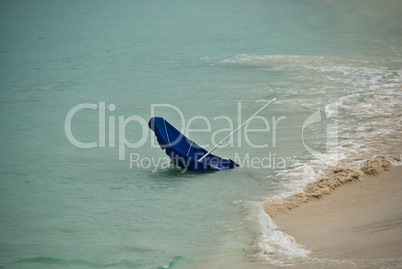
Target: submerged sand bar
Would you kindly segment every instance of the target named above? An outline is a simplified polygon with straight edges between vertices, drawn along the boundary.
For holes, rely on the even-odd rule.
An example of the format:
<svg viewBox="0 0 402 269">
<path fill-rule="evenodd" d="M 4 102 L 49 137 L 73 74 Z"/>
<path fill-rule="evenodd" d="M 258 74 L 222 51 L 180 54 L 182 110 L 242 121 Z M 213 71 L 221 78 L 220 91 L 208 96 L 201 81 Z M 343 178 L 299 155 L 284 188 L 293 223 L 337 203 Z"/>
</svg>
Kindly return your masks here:
<svg viewBox="0 0 402 269">
<path fill-rule="evenodd" d="M 303 198 L 304 202 L 298 202 L 296 206 L 282 207 L 275 205 L 266 205 L 266 210 L 272 217 L 279 229 L 294 237 L 298 243 L 302 244 L 312 251 L 311 257 L 338 259 L 385 259 L 402 257 L 402 166 L 387 166 L 385 171 L 362 174 L 357 181 L 355 171 L 349 175 L 352 179 L 322 195 Z"/>
</svg>

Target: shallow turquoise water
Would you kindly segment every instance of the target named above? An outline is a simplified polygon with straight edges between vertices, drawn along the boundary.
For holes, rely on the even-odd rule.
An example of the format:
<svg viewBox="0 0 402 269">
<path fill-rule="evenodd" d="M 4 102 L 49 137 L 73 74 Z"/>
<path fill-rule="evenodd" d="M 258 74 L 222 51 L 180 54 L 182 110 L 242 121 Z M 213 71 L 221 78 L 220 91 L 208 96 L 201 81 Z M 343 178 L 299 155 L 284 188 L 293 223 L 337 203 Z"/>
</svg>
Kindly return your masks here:
<svg viewBox="0 0 402 269">
<path fill-rule="evenodd" d="M 296 253 L 303 258 L 305 253 L 296 245 L 288 246 L 268 235 L 273 225 L 268 221 L 261 224 L 260 202 L 291 191 L 298 186 L 289 175 L 291 168 L 302 167 L 315 157 L 304 147 L 303 142 L 320 152 L 325 152 L 327 123 L 338 123 L 341 154 L 349 162 L 385 152 L 400 153 L 400 147 L 379 148 L 374 145 L 379 133 L 398 146 L 398 138 L 385 136 L 395 131 L 394 111 L 400 109 L 400 97 L 402 28 L 399 23 L 402 11 L 400 1 L 356 1 L 352 3 L 345 1 L 186 1 L 68 1 L 0 1 L 0 61 L 1 159 L 0 232 L 0 267 L 9 268 L 194 268 L 212 260 L 217 256 L 240 257 L 245 266 L 255 260 L 276 266 Z M 254 144 L 268 144 L 263 148 L 255 148 L 248 143 L 243 132 L 233 140 L 233 145 L 217 150 L 216 154 L 244 162 L 246 156 L 260 160 L 265 157 L 265 168 L 258 164 L 240 169 L 216 173 L 198 174 L 173 168 L 159 168 L 150 162 L 165 157 L 164 152 L 152 145 L 153 133 L 136 122 L 127 125 L 124 133 L 127 140 L 136 143 L 144 134 L 145 142 L 138 148 L 125 148 L 124 160 L 119 160 L 120 117 L 139 116 L 148 122 L 153 104 L 168 104 L 180 109 L 184 118 L 171 108 L 160 107 L 155 111 L 180 129 L 194 116 L 203 116 L 211 122 L 211 131 L 190 134 L 191 139 L 210 148 L 227 134 L 223 132 L 211 140 L 212 133 L 228 126 L 228 121 L 215 119 L 220 116 L 228 116 L 236 126 L 275 96 L 278 101 L 261 114 L 269 121 L 270 132 L 252 133 L 247 137 Z M 67 113 L 76 105 L 87 103 L 99 106 L 105 102 L 105 146 L 86 149 L 76 147 L 67 139 L 64 126 Z M 99 143 L 99 108 L 78 111 L 72 122 L 72 132 L 78 141 Z M 335 101 L 339 103 L 339 116 L 307 127 L 303 141 L 302 124 L 320 107 L 324 119 L 324 107 Z M 272 248 L 270 254 L 256 258 L 250 256 L 250 248 L 261 242 Z M 110 117 L 115 120 L 115 139 L 109 143 Z M 144 163 L 130 163 L 130 154 L 137 154 Z M 206 128 L 205 121 L 193 121 L 192 128 Z M 366 147 L 355 147 L 360 135 L 365 138 Z M 249 128 L 260 129 L 263 122 L 256 119 Z M 301 182 L 313 180 L 305 170 Z M 282 119 L 273 131 L 273 119 Z M 380 113 L 392 115 L 384 122 Z M 374 112 L 367 104 L 377 104 Z M 368 116 L 358 114 L 367 109 Z"/>
</svg>

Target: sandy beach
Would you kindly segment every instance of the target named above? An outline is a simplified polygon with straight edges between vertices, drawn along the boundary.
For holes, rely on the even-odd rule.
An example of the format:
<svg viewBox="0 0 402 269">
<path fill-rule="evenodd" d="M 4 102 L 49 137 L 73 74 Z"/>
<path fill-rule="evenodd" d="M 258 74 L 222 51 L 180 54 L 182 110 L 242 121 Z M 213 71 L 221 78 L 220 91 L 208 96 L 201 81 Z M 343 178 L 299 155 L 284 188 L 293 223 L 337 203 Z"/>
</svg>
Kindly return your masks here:
<svg viewBox="0 0 402 269">
<path fill-rule="evenodd" d="M 299 244 L 311 250 L 311 258 L 345 260 L 364 260 L 395 259 L 400 260 L 402 254 L 402 166 L 392 166 L 386 165 L 378 170 L 366 170 L 367 174 L 360 171 L 350 171 L 349 179 L 332 189 L 322 185 L 319 189 L 324 191 L 317 194 L 317 185 L 308 197 L 296 197 L 298 202 L 292 201 L 285 201 L 286 206 L 266 205 L 265 209 L 271 216 L 279 229 L 294 237 Z"/>
</svg>

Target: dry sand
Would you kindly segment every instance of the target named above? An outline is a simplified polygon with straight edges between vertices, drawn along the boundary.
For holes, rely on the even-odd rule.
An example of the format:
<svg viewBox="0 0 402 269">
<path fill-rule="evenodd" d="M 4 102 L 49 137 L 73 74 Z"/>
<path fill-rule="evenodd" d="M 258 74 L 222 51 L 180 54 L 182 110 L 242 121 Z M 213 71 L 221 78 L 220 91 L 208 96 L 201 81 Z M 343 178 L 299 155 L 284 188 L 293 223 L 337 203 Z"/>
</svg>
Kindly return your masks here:
<svg viewBox="0 0 402 269">
<path fill-rule="evenodd" d="M 271 216 L 279 229 L 294 237 L 296 241 L 311 250 L 311 257 L 346 260 L 372 259 L 386 259 L 402 257 L 402 166 L 389 166 L 389 157 L 380 157 L 367 162 L 359 170 L 342 169 L 334 170 L 332 177 L 323 180 L 308 187 L 305 194 L 292 197 L 286 200 L 281 204 L 266 204 L 265 209 Z"/>
</svg>

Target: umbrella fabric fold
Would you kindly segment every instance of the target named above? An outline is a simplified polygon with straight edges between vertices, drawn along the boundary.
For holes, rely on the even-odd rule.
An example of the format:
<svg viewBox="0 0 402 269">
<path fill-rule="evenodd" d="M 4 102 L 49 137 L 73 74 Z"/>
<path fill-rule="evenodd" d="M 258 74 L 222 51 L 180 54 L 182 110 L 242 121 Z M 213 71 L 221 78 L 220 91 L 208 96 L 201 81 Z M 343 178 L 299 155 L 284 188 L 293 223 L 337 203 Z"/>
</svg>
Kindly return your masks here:
<svg viewBox="0 0 402 269">
<path fill-rule="evenodd" d="M 234 161 L 222 158 L 212 154 L 207 155 L 202 161 L 199 161 L 208 151 L 204 149 L 185 136 L 169 123 L 161 117 L 152 117 L 149 122 L 149 128 L 154 131 L 155 135 L 160 146 L 171 159 L 173 164 L 184 169 L 200 172 L 213 171 L 222 171 L 228 169 L 232 169 L 238 166 Z"/>
</svg>

